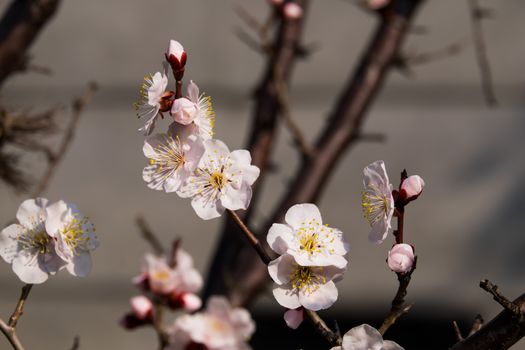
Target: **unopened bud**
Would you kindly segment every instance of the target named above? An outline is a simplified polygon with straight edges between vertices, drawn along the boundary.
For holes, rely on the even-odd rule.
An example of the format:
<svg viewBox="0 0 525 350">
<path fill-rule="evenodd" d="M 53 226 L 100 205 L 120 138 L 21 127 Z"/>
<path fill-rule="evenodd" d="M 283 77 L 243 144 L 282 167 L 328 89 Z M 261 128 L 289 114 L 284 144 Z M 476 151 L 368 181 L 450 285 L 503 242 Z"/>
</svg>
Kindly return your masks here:
<svg viewBox="0 0 525 350">
<path fill-rule="evenodd" d="M 136 296 L 130 299 L 130 303 L 134 314 L 138 319 L 143 320 L 150 318 L 152 318 L 153 312 L 153 305 L 151 301 L 147 297 L 143 296 Z"/>
<path fill-rule="evenodd" d="M 192 123 L 196 116 L 198 111 L 197 107 L 195 103 L 186 98 L 182 97 L 175 100 L 172 106 L 171 110 L 171 114 L 175 121 L 181 124 L 186 125 Z"/>
<path fill-rule="evenodd" d="M 285 312 L 284 315 L 284 319 L 288 327 L 292 329 L 297 329 L 304 319 L 304 313 L 302 308 L 297 308 L 299 309 L 291 309 Z"/>
<path fill-rule="evenodd" d="M 180 80 L 182 77 L 187 58 L 187 55 L 183 47 L 179 42 L 174 40 L 170 40 L 170 43 L 167 51 L 165 55 L 166 59 L 169 63 L 175 75 L 177 80 Z M 176 76 L 180 75 L 180 79 Z"/>
<path fill-rule="evenodd" d="M 181 302 L 182 306 L 186 311 L 191 312 L 195 311 L 201 308 L 202 304 L 202 302 L 200 298 L 196 295 L 191 293 L 184 293 L 181 297 Z"/>
<path fill-rule="evenodd" d="M 403 181 L 400 188 L 400 193 L 401 199 L 407 202 L 414 200 L 421 194 L 425 185 L 424 180 L 420 176 L 416 175 L 412 175 L 405 179 Z"/>
<path fill-rule="evenodd" d="M 303 9 L 297 4 L 292 2 L 284 4 L 284 8 L 283 10 L 286 18 L 291 20 L 295 20 L 301 18 L 303 14 Z"/>
<path fill-rule="evenodd" d="M 415 260 L 413 247 L 408 244 L 401 243 L 394 245 L 388 253 L 388 257 L 387 261 L 389 268 L 393 271 L 397 273 L 404 273 L 409 272 L 412 268 Z"/>
</svg>

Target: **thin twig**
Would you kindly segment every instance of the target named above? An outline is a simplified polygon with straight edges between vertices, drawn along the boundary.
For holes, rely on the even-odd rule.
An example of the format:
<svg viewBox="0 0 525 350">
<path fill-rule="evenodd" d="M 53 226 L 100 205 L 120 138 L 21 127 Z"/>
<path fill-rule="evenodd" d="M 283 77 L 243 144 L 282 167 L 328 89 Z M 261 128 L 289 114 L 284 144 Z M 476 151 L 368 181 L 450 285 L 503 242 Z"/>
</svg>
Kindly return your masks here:
<svg viewBox="0 0 525 350">
<path fill-rule="evenodd" d="M 135 220 L 136 223 L 139 228 L 141 235 L 151 246 L 156 255 L 163 255 L 165 251 L 162 245 L 147 223 L 144 217 L 140 215 L 138 215 Z"/>
<path fill-rule="evenodd" d="M 21 343 L 16 333 L 15 329 L 9 326 L 6 322 L 1 319 L 0 320 L 0 330 L 4 335 L 7 339 L 13 348 L 15 350 L 24 350 L 24 348 Z"/>
<path fill-rule="evenodd" d="M 458 325 L 456 321 L 455 320 L 452 322 L 454 330 L 456 337 L 456 338 L 458 342 L 463 340 L 465 338 L 462 335 Z"/>
<path fill-rule="evenodd" d="M 480 287 L 484 290 L 488 292 L 492 295 L 494 300 L 498 302 L 502 307 L 512 313 L 521 322 L 525 322 L 525 313 L 521 311 L 519 306 L 508 299 L 499 292 L 497 284 L 495 285 L 485 278 L 484 280 L 480 281 Z"/>
<path fill-rule="evenodd" d="M 81 115 L 84 109 L 98 88 L 96 83 L 90 82 L 86 88 L 82 97 L 75 99 L 72 104 L 72 108 L 73 112 L 72 117 L 58 150 L 55 154 L 52 161 L 48 165 L 47 171 L 42 178 L 42 180 L 33 195 L 33 197 L 40 197 L 45 190 L 58 165 L 65 155 L 74 138 L 76 128 Z"/>
<path fill-rule="evenodd" d="M 181 238 L 177 238 L 173 241 L 170 253 L 169 261 L 169 265 L 173 270 L 177 265 L 177 257 L 178 251 L 182 242 L 182 240 Z"/>
<path fill-rule="evenodd" d="M 328 327 L 324 321 L 315 311 L 307 310 L 305 308 L 305 312 L 308 318 L 314 327 L 332 346 L 340 346 L 342 342 L 342 339 L 338 331 L 334 332 Z"/>
<path fill-rule="evenodd" d="M 478 0 L 468 0 L 468 4 L 470 13 L 472 31 L 472 35 L 476 51 L 476 56 L 481 78 L 481 83 L 486 103 L 490 107 L 496 106 L 498 104 L 494 91 L 490 64 L 488 58 L 487 50 L 483 32 L 482 21 L 486 16 L 484 9 L 480 7 Z"/>
<path fill-rule="evenodd" d="M 232 210 L 228 210 L 228 212 L 235 223 L 239 226 L 252 247 L 256 251 L 263 262 L 267 265 L 273 260 L 271 258 L 264 249 L 259 241 L 253 233 L 249 229 L 244 223 L 240 217 Z"/>
<path fill-rule="evenodd" d="M 391 304 L 391 308 L 389 312 L 385 318 L 380 328 L 378 330 L 383 336 L 389 328 L 396 322 L 398 318 L 405 314 L 409 312 L 413 305 L 412 304 L 404 305 L 405 300 L 404 299 L 407 293 L 407 289 L 409 285 L 411 278 L 412 273 L 416 270 L 417 257 L 415 257 L 414 263 L 412 268 L 409 272 L 405 273 L 396 273 L 399 282 L 398 289 L 394 298 Z"/>
<path fill-rule="evenodd" d="M 13 313 L 10 317 L 8 324 L 8 325 L 14 329 L 16 328 L 17 323 L 21 316 L 22 316 L 24 307 L 29 294 L 33 286 L 32 284 L 27 284 L 22 287 L 22 289 L 21 294 L 17 304 Z"/>
</svg>

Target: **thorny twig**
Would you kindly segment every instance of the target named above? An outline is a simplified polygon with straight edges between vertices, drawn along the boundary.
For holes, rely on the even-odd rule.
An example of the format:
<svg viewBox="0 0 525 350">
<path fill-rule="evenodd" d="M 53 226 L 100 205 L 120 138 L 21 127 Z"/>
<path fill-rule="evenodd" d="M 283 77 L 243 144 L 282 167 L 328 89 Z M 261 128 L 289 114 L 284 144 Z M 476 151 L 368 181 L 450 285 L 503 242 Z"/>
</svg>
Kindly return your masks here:
<svg viewBox="0 0 525 350">
<path fill-rule="evenodd" d="M 74 138 L 76 127 L 83 111 L 86 106 L 90 101 L 93 95 L 98 88 L 97 84 L 93 82 L 89 83 L 84 92 L 83 96 L 78 98 L 73 101 L 72 108 L 73 112 L 72 117 L 59 148 L 52 158 L 48 165 L 47 170 L 32 197 L 38 197 L 44 192 L 48 184 L 58 165 L 65 155 Z"/>
<path fill-rule="evenodd" d="M 498 302 L 502 307 L 510 312 L 521 322 L 525 322 L 525 314 L 518 305 L 512 302 L 500 293 L 497 285 L 495 285 L 485 278 L 484 280 L 480 281 L 480 287 L 484 290 L 488 292 L 493 296 L 494 300 Z"/>
<path fill-rule="evenodd" d="M 488 14 L 488 11 L 480 6 L 477 0 L 468 0 L 472 31 L 472 35 L 476 52 L 476 56 L 481 78 L 481 83 L 486 103 L 490 107 L 496 106 L 498 103 L 494 92 L 492 76 L 490 64 L 488 58 L 487 50 L 482 25 L 482 20 L 486 18 Z"/>
</svg>

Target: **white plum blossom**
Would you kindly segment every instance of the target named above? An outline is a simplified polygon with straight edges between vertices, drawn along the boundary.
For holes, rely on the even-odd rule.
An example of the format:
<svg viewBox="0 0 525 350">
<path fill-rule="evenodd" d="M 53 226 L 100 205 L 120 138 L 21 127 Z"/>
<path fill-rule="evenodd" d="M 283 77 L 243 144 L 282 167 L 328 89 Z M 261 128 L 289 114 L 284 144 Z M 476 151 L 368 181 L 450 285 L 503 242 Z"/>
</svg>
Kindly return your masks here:
<svg viewBox="0 0 525 350">
<path fill-rule="evenodd" d="M 409 201 L 417 198 L 421 193 L 425 185 L 424 180 L 420 176 L 416 175 L 412 175 L 402 181 L 400 188 L 400 194 L 405 200 Z"/>
<path fill-rule="evenodd" d="M 364 168 L 364 190 L 362 193 L 362 205 L 364 216 L 368 221 L 371 226 L 371 231 L 369 234 L 369 240 L 377 244 L 382 243 L 386 237 L 391 226 L 391 222 L 394 212 L 394 200 L 392 194 L 392 186 L 387 175 L 384 162 L 381 160 L 371 163 L 371 164 Z"/>
<path fill-rule="evenodd" d="M 286 225 L 274 223 L 270 229 L 267 236 L 267 240 L 271 248 L 278 254 L 288 254 L 292 255 L 297 263 L 303 266 L 324 266 L 333 265 L 339 268 L 345 268 L 347 264 L 345 256 L 349 249 L 348 245 L 344 240 L 342 232 L 335 228 L 331 228 L 327 225 L 323 225 L 321 215 L 316 205 L 308 203 L 293 205 L 287 212 L 285 216 Z"/>
<path fill-rule="evenodd" d="M 408 272 L 412 269 L 415 260 L 414 251 L 411 245 L 403 243 L 394 245 L 388 253 L 388 257 L 387 261 L 389 268 L 393 271 L 397 273 L 404 273 Z"/>
<path fill-rule="evenodd" d="M 66 268 L 70 274 L 80 277 L 84 277 L 90 272 L 92 265 L 91 252 L 99 246 L 99 242 L 95 234 L 95 228 L 88 218 L 81 214 L 75 205 L 61 200 L 46 207 L 47 218 L 45 224 L 45 228 L 48 233 L 56 242 L 56 252 L 66 263 Z"/>
<path fill-rule="evenodd" d="M 176 122 L 185 125 L 191 125 L 197 134 L 205 140 L 211 139 L 214 133 L 215 115 L 210 97 L 203 94 L 199 94 L 199 88 L 192 80 L 187 89 L 188 96 L 176 99 L 171 108 L 171 114 Z"/>
<path fill-rule="evenodd" d="M 161 112 L 166 110 L 166 103 L 165 99 L 169 100 L 173 94 L 172 92 L 165 92 L 168 84 L 168 79 L 165 72 L 156 72 L 155 74 L 146 75 L 140 89 L 139 94 L 140 94 L 139 99 L 134 105 L 138 117 L 146 119 L 145 125 L 139 129 L 146 136 L 151 134 L 154 129 L 157 118 Z"/>
<path fill-rule="evenodd" d="M 204 346 L 208 350 L 246 350 L 251 349 L 247 343 L 255 329 L 255 325 L 248 311 L 242 308 L 232 308 L 227 299 L 223 297 L 213 296 L 209 300 L 205 311 L 191 315 L 185 315 L 181 316 L 175 320 L 174 325 L 170 333 L 170 343 L 169 350 L 180 350 L 187 349 L 188 345 L 192 344 Z"/>
<path fill-rule="evenodd" d="M 147 280 L 148 287 L 154 293 L 160 295 L 166 295 L 170 294 L 183 295 L 187 293 L 196 293 L 201 289 L 203 282 L 201 275 L 194 267 L 192 257 L 185 251 L 181 248 L 177 248 L 175 266 L 171 267 L 168 263 L 167 257 L 163 256 L 156 256 L 149 253 L 145 255 L 145 262 L 142 275 L 135 278 L 135 282 L 141 283 L 143 280 Z M 193 300 L 188 300 L 193 304 L 196 302 Z"/>
<path fill-rule="evenodd" d="M 367 324 L 364 324 L 353 328 L 346 333 L 343 337 L 342 346 L 333 347 L 331 350 L 404 350 L 403 348 L 393 341 L 385 340 L 377 330 Z"/>
<path fill-rule="evenodd" d="M 144 168 L 143 173 L 143 178 L 147 183 L 148 187 L 157 190 L 163 190 L 167 193 L 177 191 L 188 177 L 193 173 L 204 151 L 201 139 L 197 136 L 191 134 L 189 128 L 173 123 L 170 126 L 168 133 L 151 135 L 146 138 L 143 148 L 144 155 L 149 159 L 149 165 Z"/>
<path fill-rule="evenodd" d="M 19 223 L 12 224 L 5 228 L 0 233 L 0 256 L 8 263 L 12 264 L 12 268 L 15 273 L 24 283 L 37 284 L 45 282 L 49 276 L 55 274 L 65 263 L 57 254 L 55 247 L 55 240 L 46 232 L 45 221 L 47 216 L 46 209 L 49 200 L 42 198 L 24 200 L 19 207 L 16 216 Z"/>
<path fill-rule="evenodd" d="M 273 294 L 279 304 L 290 309 L 295 309 L 301 307 L 311 310 L 316 311 L 330 307 L 337 299 L 338 295 L 338 291 L 334 283 L 340 279 L 345 270 L 334 266 L 302 266 L 297 263 L 291 255 L 285 254 L 274 260 L 269 263 L 268 268 L 269 273 L 275 284 L 273 290 Z"/>
<path fill-rule="evenodd" d="M 194 174 L 190 177 L 178 192 L 179 196 L 192 199 L 192 206 L 198 216 L 205 220 L 219 217 L 227 209 L 233 210 L 246 209 L 249 205 L 252 194 L 251 186 L 259 176 L 259 168 L 251 164 L 251 154 L 245 150 L 236 150 L 230 153 L 228 148 L 221 140 L 213 139 L 204 142 L 205 151 Z"/>
</svg>

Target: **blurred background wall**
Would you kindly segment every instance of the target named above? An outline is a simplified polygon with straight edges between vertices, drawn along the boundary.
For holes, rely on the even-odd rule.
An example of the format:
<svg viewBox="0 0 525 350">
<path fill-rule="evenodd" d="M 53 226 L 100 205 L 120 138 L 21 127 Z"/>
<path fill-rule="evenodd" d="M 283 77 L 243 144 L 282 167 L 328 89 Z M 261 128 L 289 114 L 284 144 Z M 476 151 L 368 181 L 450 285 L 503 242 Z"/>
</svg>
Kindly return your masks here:
<svg viewBox="0 0 525 350">
<path fill-rule="evenodd" d="M 146 161 L 142 154 L 143 137 L 136 130 L 141 126 L 132 109 L 143 75 L 160 70 L 166 45 L 171 38 L 181 41 L 189 54 L 185 78 L 195 80 L 204 92 L 212 96 L 217 114 L 216 135 L 233 149 L 243 147 L 252 107 L 250 94 L 262 71 L 264 59 L 239 41 L 233 30 L 243 25 L 232 8 L 239 3 L 263 20 L 269 11 L 264 0 L 226 1 L 184 0 L 175 1 L 139 0 L 88 1 L 64 0 L 57 14 L 30 51 L 35 63 L 53 69 L 51 78 L 32 73 L 12 77 L 1 91 L 1 104 L 13 108 L 38 110 L 72 101 L 90 80 L 96 80 L 101 88 L 83 115 L 74 142 L 45 195 L 51 200 L 65 199 L 77 204 L 95 222 L 102 245 L 94 254 L 94 269 L 87 279 L 76 279 L 64 273 L 34 288 L 18 331 L 29 349 L 69 349 L 75 335 L 81 336 L 81 349 L 144 349 L 156 346 L 152 330 L 124 331 L 116 323 L 128 307 L 128 298 L 137 293 L 129 280 L 140 271 L 142 254 L 150 249 L 139 236 L 133 217 L 143 213 L 155 232 L 167 245 L 175 235 L 183 238 L 183 248 L 193 254 L 197 266 L 204 275 L 222 220 L 200 221 L 184 199 L 147 189 L 140 176 Z M 512 299 L 525 291 L 525 223 L 521 220 L 525 209 L 525 144 L 523 44 L 523 1 L 509 0 L 500 2 L 484 2 L 495 11 L 495 17 L 484 24 L 499 106 L 489 109 L 483 102 L 473 47 L 470 43 L 458 55 L 414 68 L 411 79 L 393 72 L 366 119 L 365 132 L 386 134 L 385 143 L 360 143 L 352 148 L 339 165 L 320 202 L 324 221 L 343 230 L 351 246 L 350 267 L 340 285 L 340 298 L 333 308 L 339 318 L 359 316 L 376 325 L 387 311 L 398 284 L 384 262 L 390 242 L 377 247 L 367 242 L 368 225 L 361 215 L 360 200 L 362 168 L 374 160 L 384 159 L 395 186 L 402 168 L 425 179 L 427 186 L 421 198 L 407 209 L 405 239 L 415 245 L 419 259 L 407 299 L 415 304 L 413 311 L 399 323 L 421 320 L 470 320 L 479 312 L 488 320 L 501 310 L 478 286 L 479 279 L 488 278 L 499 285 L 503 293 Z M 376 20 L 345 0 L 312 1 L 303 41 L 317 48 L 308 60 L 297 63 L 291 93 L 293 115 L 309 139 L 313 140 L 369 37 Z M 419 53 L 435 50 L 456 42 L 469 42 L 471 31 L 466 1 L 453 0 L 427 1 L 421 8 L 415 24 L 426 27 L 427 35 L 412 34 L 405 45 L 406 53 Z M 288 132 L 282 129 L 274 161 L 277 171 L 270 176 L 254 222 L 261 223 L 299 162 Z M 21 284 L 7 264 L 0 264 L 0 314 L 6 318 L 15 305 Z M 11 221 L 20 202 L 27 197 L 0 185 L 0 223 Z M 272 314 L 279 318 L 283 311 L 267 292 L 253 308 L 266 322 Z M 23 164 L 37 179 L 42 172 L 42 159 L 30 158 Z M 420 329 L 439 338 L 431 325 Z M 3 12 L 9 1 L 1 0 L 0 8 Z M 447 338 L 453 334 L 451 326 L 445 329 Z M 514 349 L 525 349 L 523 339 Z M 0 349 L 8 347 L 1 338 Z M 300 348 L 291 344 L 283 348 Z"/>
</svg>

